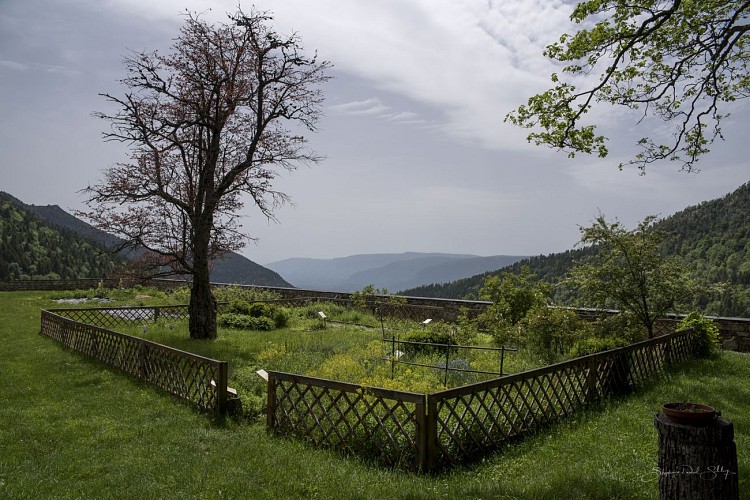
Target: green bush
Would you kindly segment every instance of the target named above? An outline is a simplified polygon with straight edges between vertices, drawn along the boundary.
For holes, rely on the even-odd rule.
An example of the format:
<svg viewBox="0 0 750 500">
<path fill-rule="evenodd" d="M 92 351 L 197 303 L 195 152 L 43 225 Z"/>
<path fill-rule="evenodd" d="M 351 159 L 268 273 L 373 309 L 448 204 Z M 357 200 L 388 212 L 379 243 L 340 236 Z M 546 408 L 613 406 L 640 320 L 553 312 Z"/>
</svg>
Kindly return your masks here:
<svg viewBox="0 0 750 500">
<path fill-rule="evenodd" d="M 648 331 L 641 321 L 633 314 L 629 312 L 620 312 L 619 314 L 611 315 L 606 315 L 589 324 L 592 329 L 594 336 L 601 338 L 621 338 L 631 343 L 645 340 L 648 336 Z"/>
<path fill-rule="evenodd" d="M 250 315 L 250 304 L 242 300 L 236 299 L 231 301 L 226 310 L 230 313 L 242 315 Z"/>
<path fill-rule="evenodd" d="M 401 340 L 412 342 L 416 342 L 449 345 L 457 345 L 455 338 L 454 327 L 448 323 L 436 322 L 422 328 L 410 331 L 401 338 Z M 436 346 L 422 345 L 402 344 L 402 350 L 407 354 L 445 353 L 445 348 Z"/>
<path fill-rule="evenodd" d="M 334 302 L 327 302 L 316 301 L 307 304 L 297 309 L 300 311 L 302 317 L 309 319 L 314 319 L 319 318 L 319 311 L 323 311 L 327 317 L 334 319 L 339 320 L 341 315 L 346 312 L 346 308 L 341 305 Z"/>
<path fill-rule="evenodd" d="M 242 324 L 255 325 L 255 327 L 250 329 L 261 330 L 266 330 L 265 325 L 266 321 L 253 321 L 253 319 L 266 319 L 271 321 L 274 326 L 269 329 L 278 328 L 282 328 L 287 326 L 289 318 L 287 312 L 284 308 L 278 307 L 272 304 L 257 302 L 251 304 L 241 300 L 233 300 L 229 305 L 226 314 L 222 314 L 224 323 L 218 323 L 223 326 L 229 326 L 237 328 L 243 328 Z M 240 319 L 234 316 L 245 316 L 252 319 Z"/>
<path fill-rule="evenodd" d="M 285 308 L 275 307 L 273 313 L 271 317 L 273 320 L 276 328 L 283 328 L 287 326 L 289 321 L 289 315 Z"/>
<path fill-rule="evenodd" d="M 249 305 L 247 314 L 253 317 L 272 317 L 274 308 L 272 305 L 265 303 L 260 302 L 256 302 Z"/>
<path fill-rule="evenodd" d="M 612 336 L 614 337 L 589 337 L 576 341 L 573 345 L 568 354 L 569 359 L 579 357 L 626 346 L 630 343 L 623 338 Z"/>
<path fill-rule="evenodd" d="M 551 308 L 544 306 L 532 309 L 520 322 L 519 336 L 520 346 L 549 364 L 559 361 L 566 356 L 577 340 L 589 335 L 584 321 L 580 319 L 574 311 L 558 308 Z"/>
<path fill-rule="evenodd" d="M 253 365 L 246 365 L 232 371 L 230 375 L 231 384 L 234 384 L 242 403 L 243 417 L 250 422 L 261 418 L 266 401 L 266 396 L 267 384 L 256 372 L 260 367 Z"/>
<path fill-rule="evenodd" d="M 273 318 L 263 317 L 255 317 L 243 314 L 229 313 L 225 313 L 218 316 L 217 321 L 220 326 L 232 328 L 265 331 L 269 331 L 275 329 L 275 324 Z"/>
<path fill-rule="evenodd" d="M 676 331 L 692 330 L 693 344 L 693 355 L 697 357 L 708 357 L 717 352 L 720 346 L 719 337 L 719 330 L 712 319 L 703 317 L 698 311 L 693 311 L 684 318 L 677 326 Z"/>
</svg>

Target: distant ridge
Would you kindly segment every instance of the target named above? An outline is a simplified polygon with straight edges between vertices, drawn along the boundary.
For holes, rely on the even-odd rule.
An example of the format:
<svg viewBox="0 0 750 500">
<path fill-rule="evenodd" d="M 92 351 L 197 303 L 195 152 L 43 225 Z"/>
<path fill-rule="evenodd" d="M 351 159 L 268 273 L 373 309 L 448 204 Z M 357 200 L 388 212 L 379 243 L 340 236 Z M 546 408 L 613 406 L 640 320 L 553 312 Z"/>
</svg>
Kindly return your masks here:
<svg viewBox="0 0 750 500">
<path fill-rule="evenodd" d="M 666 253 L 681 258 L 685 267 L 696 281 L 702 284 L 706 291 L 714 285 L 721 285 L 722 293 L 705 293 L 693 304 L 684 304 L 685 309 L 696 308 L 705 314 L 721 316 L 750 317 L 750 183 L 745 183 L 733 192 L 719 198 L 688 207 L 656 223 L 656 228 L 675 235 L 663 248 Z M 531 257 L 519 261 L 501 271 L 518 272 L 527 265 L 537 278 L 555 284 L 572 268 L 576 261 L 585 260 L 596 252 L 596 247 L 585 247 L 554 254 Z M 495 271 L 440 284 L 432 284 L 404 291 L 404 294 L 425 297 L 456 298 L 477 298 L 479 291 L 488 275 L 500 273 Z M 574 292 L 558 286 L 555 298 L 559 303 L 570 304 L 575 299 Z"/>
<path fill-rule="evenodd" d="M 212 282 L 283 287 L 291 287 L 292 285 L 275 272 L 260 265 L 235 252 L 230 252 L 223 258 L 214 262 L 211 272 L 211 278 Z M 70 214 L 57 205 L 27 205 L 11 195 L 0 192 L 5 197 L 50 225 L 62 228 L 71 231 L 79 236 L 93 241 L 110 250 L 120 245 L 122 240 L 98 229 Z M 132 260 L 136 255 L 131 251 L 124 251 L 123 256 Z"/>
<path fill-rule="evenodd" d="M 378 288 L 385 288 L 392 292 L 429 283 L 440 283 L 486 271 L 498 269 L 523 259 L 523 256 L 500 256 L 483 257 L 466 254 L 404 252 L 399 253 L 359 254 L 341 258 L 325 259 L 294 258 L 266 264 L 265 266 L 278 272 L 297 287 L 330 291 L 355 291 L 371 284 Z"/>
</svg>

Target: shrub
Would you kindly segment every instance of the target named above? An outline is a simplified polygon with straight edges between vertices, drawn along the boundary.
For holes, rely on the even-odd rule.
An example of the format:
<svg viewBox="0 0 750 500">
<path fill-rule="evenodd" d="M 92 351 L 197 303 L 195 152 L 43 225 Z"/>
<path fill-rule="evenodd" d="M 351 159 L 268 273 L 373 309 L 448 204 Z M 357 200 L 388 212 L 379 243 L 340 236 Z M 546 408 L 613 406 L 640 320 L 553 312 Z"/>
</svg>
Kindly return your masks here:
<svg viewBox="0 0 750 500">
<path fill-rule="evenodd" d="M 228 307 L 228 313 L 219 315 L 223 317 L 219 324 L 223 326 L 231 326 L 237 328 L 246 328 L 242 324 L 252 325 L 256 326 L 247 328 L 258 330 L 265 330 L 265 320 L 270 320 L 274 326 L 269 329 L 278 328 L 282 328 L 288 325 L 288 314 L 286 310 L 272 304 L 256 302 L 251 304 L 241 300 L 233 300 Z M 244 316 L 252 319 L 244 319 L 238 318 L 235 316 Z"/>
<path fill-rule="evenodd" d="M 425 327 L 411 331 L 404 335 L 401 340 L 412 342 L 451 345 L 457 345 L 455 338 L 454 327 L 448 323 L 436 322 Z M 402 344 L 402 349 L 405 353 L 410 354 L 444 353 L 446 348 L 442 347 L 425 345 Z"/>
<path fill-rule="evenodd" d="M 283 328 L 287 326 L 289 321 L 289 315 L 285 308 L 275 307 L 272 316 L 271 316 L 274 322 L 276 328 Z"/>
<path fill-rule="evenodd" d="M 552 286 L 548 283 L 542 282 L 535 279 L 535 275 L 531 272 L 528 266 L 524 266 L 519 274 L 505 272 L 500 275 L 491 275 L 487 277 L 480 293 L 480 299 L 494 302 L 484 312 L 479 315 L 479 321 L 491 330 L 496 327 L 502 327 L 506 325 L 512 326 L 517 324 L 533 309 L 545 306 L 552 292 Z"/>
<path fill-rule="evenodd" d="M 614 349 L 628 345 L 628 341 L 622 338 L 612 336 L 614 337 L 589 337 L 576 341 L 573 345 L 568 354 L 568 358 L 574 358 Z"/>
<path fill-rule="evenodd" d="M 227 312 L 242 315 L 250 315 L 250 304 L 242 300 L 236 299 L 231 301 L 227 309 Z"/>
<path fill-rule="evenodd" d="M 488 330 L 493 339 L 493 343 L 498 347 L 510 347 L 519 345 L 519 336 L 520 327 L 517 325 L 513 326 L 509 325 L 497 325 L 493 328 Z"/>
<path fill-rule="evenodd" d="M 272 305 L 265 303 L 260 302 L 256 302 L 249 305 L 247 314 L 253 317 L 272 317 L 274 308 Z"/>
<path fill-rule="evenodd" d="M 576 341 L 587 335 L 586 326 L 574 311 L 557 308 L 549 308 L 545 306 L 532 309 L 520 323 L 519 333 L 521 346 L 533 354 L 539 357 L 546 363 L 555 363 L 568 354 Z"/>
<path fill-rule="evenodd" d="M 269 331 L 275 329 L 275 324 L 273 318 L 263 317 L 255 317 L 243 314 L 229 313 L 225 313 L 218 316 L 217 321 L 220 326 L 232 328 L 265 331 Z"/>
<path fill-rule="evenodd" d="M 239 367 L 230 371 L 230 384 L 238 391 L 238 395 L 242 403 L 242 418 L 251 422 L 262 418 L 266 402 L 267 383 L 255 372 L 263 366 L 253 364 Z"/>
<path fill-rule="evenodd" d="M 621 338 L 631 343 L 646 339 L 648 336 L 648 331 L 641 321 L 633 314 L 628 311 L 613 315 L 607 315 L 600 318 L 590 324 L 595 336 L 601 338 Z"/>
<path fill-rule="evenodd" d="M 382 343 L 379 341 L 372 341 L 366 345 L 351 349 L 345 352 L 335 354 L 331 356 L 324 361 L 309 374 L 313 376 L 335 380 L 341 380 L 356 383 L 361 383 L 364 378 L 372 373 L 380 365 L 385 364 L 382 359 L 383 353 Z"/>
<path fill-rule="evenodd" d="M 693 355 L 697 357 L 708 357 L 715 353 L 720 348 L 719 337 L 719 330 L 712 319 L 703 317 L 698 311 L 693 311 L 684 318 L 677 326 L 676 331 L 692 330 L 693 344 Z"/>
</svg>

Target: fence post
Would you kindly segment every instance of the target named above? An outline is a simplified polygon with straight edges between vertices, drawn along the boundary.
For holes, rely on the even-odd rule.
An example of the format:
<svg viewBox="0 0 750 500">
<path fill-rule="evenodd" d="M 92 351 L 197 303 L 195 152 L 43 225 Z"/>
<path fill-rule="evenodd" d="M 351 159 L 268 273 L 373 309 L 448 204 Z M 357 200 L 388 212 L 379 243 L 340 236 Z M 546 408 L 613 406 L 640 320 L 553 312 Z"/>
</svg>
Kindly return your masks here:
<svg viewBox="0 0 750 500">
<path fill-rule="evenodd" d="M 423 471 L 427 470 L 427 448 L 426 444 L 428 440 L 427 423 L 426 400 L 429 396 L 425 395 L 424 397 L 415 403 L 416 407 L 416 443 L 417 449 L 416 462 L 415 466 L 417 471 Z"/>
<path fill-rule="evenodd" d="M 445 362 L 444 383 L 444 387 L 448 388 L 447 387 L 447 380 L 449 365 L 449 356 L 450 350 L 448 346 L 446 344 L 445 349 Z"/>
<path fill-rule="evenodd" d="M 586 382 L 587 384 L 587 389 L 584 398 L 585 402 L 596 401 L 599 397 L 597 386 L 598 374 L 598 368 L 599 364 L 598 361 L 599 357 L 595 355 L 591 355 L 587 361 L 588 369 L 588 374 Z"/>
<path fill-rule="evenodd" d="M 396 352 L 395 344 L 396 346 L 395 339 L 395 334 L 392 334 L 391 341 L 391 359 L 390 357 L 391 365 L 391 379 L 395 378 L 394 377 L 394 376 L 396 357 L 395 350 Z"/>
<path fill-rule="evenodd" d="M 101 359 L 99 357 L 99 340 L 100 332 L 98 331 L 92 331 L 91 334 L 92 340 L 91 349 L 92 347 L 92 352 L 90 355 L 97 359 Z"/>
<path fill-rule="evenodd" d="M 147 364 L 148 356 L 148 345 L 143 342 L 139 342 L 138 345 L 139 347 L 138 352 L 139 368 L 138 375 L 140 379 L 144 381 L 148 380 L 148 362 Z"/>
<path fill-rule="evenodd" d="M 218 364 L 216 387 L 217 393 L 216 414 L 222 415 L 226 412 L 227 406 L 228 369 L 228 365 L 226 361 L 219 361 Z"/>
<path fill-rule="evenodd" d="M 437 398 L 432 394 L 426 394 L 427 405 L 425 417 L 426 423 L 424 427 L 425 433 L 424 441 L 425 457 L 425 472 L 432 472 L 437 466 L 437 415 Z"/>
<path fill-rule="evenodd" d="M 276 424 L 276 387 L 277 381 L 273 372 L 268 372 L 267 391 L 267 428 L 275 430 Z"/>
</svg>

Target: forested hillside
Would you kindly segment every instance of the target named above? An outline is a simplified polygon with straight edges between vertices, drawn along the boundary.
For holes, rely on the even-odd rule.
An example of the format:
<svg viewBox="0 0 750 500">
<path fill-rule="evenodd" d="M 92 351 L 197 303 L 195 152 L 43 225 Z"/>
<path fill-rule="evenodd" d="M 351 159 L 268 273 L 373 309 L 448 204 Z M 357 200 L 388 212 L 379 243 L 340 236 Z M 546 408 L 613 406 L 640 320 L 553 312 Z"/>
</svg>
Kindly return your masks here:
<svg viewBox="0 0 750 500">
<path fill-rule="evenodd" d="M 110 252 L 121 245 L 123 240 L 95 228 L 65 211 L 57 205 L 27 205 L 7 193 L 0 192 L 4 208 L 2 219 L 10 220 L 0 233 L 9 246 L 0 250 L 0 280 L 17 279 L 83 278 L 88 277 L 99 278 L 109 275 L 115 267 L 122 266 L 129 260 L 138 259 L 141 253 L 129 249 L 121 250 L 116 257 Z M 222 258 L 212 263 L 211 278 L 214 282 L 286 287 L 292 286 L 274 271 L 263 267 L 235 252 L 230 252 Z M 25 252 L 26 247 L 38 249 L 32 252 Z M 9 265 L 12 272 L 2 273 Z M 19 226 L 16 221 L 28 220 Z M 78 263 L 78 254 L 84 260 Z M 36 227 L 47 228 L 40 232 Z M 58 236 L 50 238 L 50 233 Z"/>
<path fill-rule="evenodd" d="M 16 279 L 62 279 L 99 278 L 111 275 L 125 263 L 124 259 L 112 256 L 100 245 L 93 241 L 80 237 L 72 231 L 45 223 L 24 207 L 19 201 L 4 193 L 0 193 L 0 281 L 8 281 Z"/>
<path fill-rule="evenodd" d="M 734 192 L 722 198 L 702 203 L 679 212 L 661 222 L 658 228 L 676 235 L 675 239 L 667 241 L 665 248 L 668 253 L 680 256 L 695 278 L 706 284 L 722 283 L 724 289 L 722 293 L 705 294 L 699 298 L 698 306 L 709 313 L 730 316 L 750 317 L 750 183 L 746 183 Z"/>
<path fill-rule="evenodd" d="M 664 252 L 680 258 L 695 280 L 703 284 L 704 293 L 692 304 L 684 304 L 685 308 L 695 307 L 707 314 L 726 316 L 750 317 L 750 183 L 746 183 L 731 194 L 687 208 L 657 223 L 654 227 L 672 234 L 672 238 L 665 241 Z M 596 248 L 588 247 L 545 256 L 532 257 L 499 270 L 448 283 L 425 286 L 404 291 L 404 295 L 451 298 L 475 299 L 487 276 L 504 272 L 518 272 L 526 265 L 540 279 L 555 284 L 569 271 L 576 261 L 584 260 L 595 252 Z M 562 304 L 576 304 L 575 291 L 557 286 L 555 292 L 555 299 Z M 721 291 L 707 291 L 716 285 L 720 285 Z M 606 214 L 613 217 L 617 214 Z"/>
</svg>

